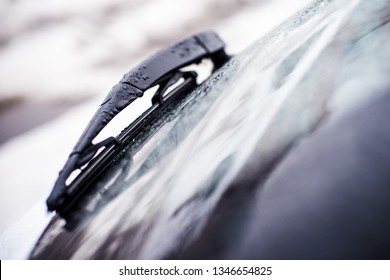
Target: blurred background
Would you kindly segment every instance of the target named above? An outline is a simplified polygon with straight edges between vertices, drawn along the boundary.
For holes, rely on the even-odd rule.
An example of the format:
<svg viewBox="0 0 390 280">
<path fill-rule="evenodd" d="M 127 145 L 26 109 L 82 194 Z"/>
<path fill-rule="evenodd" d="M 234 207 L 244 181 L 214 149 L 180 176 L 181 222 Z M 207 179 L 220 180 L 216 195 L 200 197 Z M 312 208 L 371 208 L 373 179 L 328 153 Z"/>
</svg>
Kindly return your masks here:
<svg viewBox="0 0 390 280">
<path fill-rule="evenodd" d="M 285 0 L 230 0 L 226 1 L 208 0 L 187 1 L 171 0 L 54 0 L 0 0 L 0 192 L 0 233 L 16 222 L 37 203 L 44 210 L 44 201 L 51 189 L 58 173 L 79 136 L 92 115 L 111 87 L 119 81 L 123 74 L 157 49 L 200 31 L 215 30 L 226 43 L 228 52 L 232 54 L 240 52 L 257 39 L 312 1 L 306 0 L 289 1 Z"/>
</svg>

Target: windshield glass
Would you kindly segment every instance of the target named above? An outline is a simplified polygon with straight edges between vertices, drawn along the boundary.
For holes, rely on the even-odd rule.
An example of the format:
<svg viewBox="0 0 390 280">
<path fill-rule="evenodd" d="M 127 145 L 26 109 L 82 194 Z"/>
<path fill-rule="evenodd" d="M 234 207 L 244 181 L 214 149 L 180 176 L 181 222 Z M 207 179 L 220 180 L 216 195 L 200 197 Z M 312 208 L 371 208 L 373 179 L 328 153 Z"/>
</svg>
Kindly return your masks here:
<svg viewBox="0 0 390 280">
<path fill-rule="evenodd" d="M 210 229 L 209 219 L 218 208 L 224 197 L 237 188 L 248 188 L 247 198 L 250 202 L 250 187 L 263 181 L 274 167 L 297 141 L 312 132 L 332 113 L 336 118 L 373 95 L 371 90 L 367 90 L 371 96 L 363 96 L 357 99 L 348 95 L 346 89 L 386 85 L 390 67 L 390 61 L 385 59 L 389 45 L 386 34 L 390 32 L 386 19 L 386 1 L 376 1 L 375 7 L 368 1 L 315 1 L 312 5 L 232 59 L 203 84 L 178 108 L 166 115 L 165 121 L 157 127 L 152 127 L 144 134 L 147 140 L 133 157 L 129 158 L 123 153 L 120 164 L 112 170 L 102 189 L 107 190 L 119 188 L 122 192 L 95 216 L 73 232 L 66 232 L 59 228 L 50 240 L 44 237 L 32 257 L 41 258 L 76 258 L 120 259 L 133 258 L 149 259 L 177 257 L 184 248 L 190 247 L 205 229 Z M 242 218 L 248 209 L 240 209 Z"/>
</svg>

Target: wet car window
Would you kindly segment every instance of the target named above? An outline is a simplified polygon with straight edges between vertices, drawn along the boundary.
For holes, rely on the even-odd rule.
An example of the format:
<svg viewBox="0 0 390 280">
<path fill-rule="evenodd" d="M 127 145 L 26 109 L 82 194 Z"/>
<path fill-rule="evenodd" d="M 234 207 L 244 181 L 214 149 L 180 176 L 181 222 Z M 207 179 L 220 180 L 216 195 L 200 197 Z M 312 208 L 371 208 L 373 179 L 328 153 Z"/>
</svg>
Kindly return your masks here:
<svg viewBox="0 0 390 280">
<path fill-rule="evenodd" d="M 378 95 L 387 87 L 390 64 L 388 57 L 389 41 L 389 26 L 386 22 L 386 7 L 386 1 L 377 1 L 375 8 L 367 1 L 316 1 L 312 5 L 232 59 L 194 92 L 180 110 L 176 109 L 165 115 L 164 122 L 145 131 L 142 148 L 130 159 L 124 153 L 102 186 L 102 190 L 109 191 L 118 187 L 121 193 L 110 201 L 104 208 L 80 227 L 71 232 L 63 231 L 59 225 L 55 236 L 49 243 L 44 235 L 32 258 L 132 258 L 149 259 L 194 256 L 205 258 L 210 257 L 224 257 L 233 250 L 230 242 L 222 243 L 220 247 L 200 252 L 193 248 L 207 243 L 210 235 L 215 236 L 222 233 L 211 224 L 216 215 L 231 215 L 229 221 L 218 223 L 225 231 L 226 239 L 242 236 L 239 225 L 248 218 L 254 190 L 261 187 L 275 168 L 296 145 L 317 131 L 327 121 L 334 121 Z M 232 213 L 220 206 L 233 192 L 237 197 L 242 196 L 236 212 Z M 351 96 L 351 91 L 362 93 L 358 96 Z M 225 209 L 224 214 L 218 213 L 219 209 Z"/>
</svg>

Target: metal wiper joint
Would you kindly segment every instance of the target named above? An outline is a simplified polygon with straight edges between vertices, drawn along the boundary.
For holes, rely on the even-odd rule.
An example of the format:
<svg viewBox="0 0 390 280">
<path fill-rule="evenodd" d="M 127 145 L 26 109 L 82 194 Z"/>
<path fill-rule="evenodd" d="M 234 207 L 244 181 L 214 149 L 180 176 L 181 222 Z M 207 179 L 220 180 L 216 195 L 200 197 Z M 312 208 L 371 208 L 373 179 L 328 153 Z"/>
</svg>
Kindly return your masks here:
<svg viewBox="0 0 390 280">
<path fill-rule="evenodd" d="M 111 137 L 97 144 L 91 143 L 100 132 L 117 114 L 139 97 L 141 97 L 146 90 L 156 85 L 160 85 L 151 103 L 159 105 L 170 100 L 162 97 L 169 87 L 173 85 L 182 78 L 188 82 L 178 86 L 179 91 L 188 91 L 188 86 L 189 82 L 196 84 L 194 73 L 181 71 L 180 69 L 191 64 L 199 63 L 203 58 L 208 58 L 213 62 L 214 70 L 218 68 L 226 62 L 229 58 L 224 49 L 224 42 L 213 32 L 203 32 L 188 38 L 159 51 L 155 54 L 147 59 L 138 66 L 124 75 L 118 84 L 114 86 L 98 109 L 81 136 L 60 173 L 58 178 L 50 195 L 47 200 L 47 206 L 50 211 L 58 210 L 63 206 L 67 193 L 68 185 L 67 187 L 66 182 L 72 172 L 87 164 L 92 160 L 99 149 L 119 144 L 118 138 Z"/>
</svg>

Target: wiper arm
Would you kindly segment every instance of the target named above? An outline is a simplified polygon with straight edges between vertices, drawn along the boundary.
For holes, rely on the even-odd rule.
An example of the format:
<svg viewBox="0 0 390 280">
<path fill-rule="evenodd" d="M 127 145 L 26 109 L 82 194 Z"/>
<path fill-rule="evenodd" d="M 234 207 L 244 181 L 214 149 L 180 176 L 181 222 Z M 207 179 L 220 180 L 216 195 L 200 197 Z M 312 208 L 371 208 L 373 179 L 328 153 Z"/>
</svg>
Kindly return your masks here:
<svg viewBox="0 0 390 280">
<path fill-rule="evenodd" d="M 199 63 L 203 58 L 208 58 L 213 62 L 214 70 L 218 68 L 228 60 L 229 56 L 225 53 L 223 41 L 213 32 L 204 32 L 193 36 L 161 50 L 140 64 L 139 66 L 125 74 L 119 83 L 113 87 L 89 123 L 75 146 L 66 163 L 61 171 L 52 191 L 47 200 L 47 206 L 50 211 L 58 210 L 64 202 L 66 194 L 67 188 L 66 182 L 72 172 L 89 163 L 100 148 L 120 144 L 120 139 L 113 137 L 108 138 L 100 143 L 95 144 L 91 143 L 104 127 L 120 112 L 136 99 L 142 96 L 144 92 L 155 85 L 159 85 L 158 90 L 152 99 L 152 103 L 155 107 L 161 105 L 169 100 L 169 96 L 164 95 L 168 88 L 173 85 L 182 78 L 186 81 L 194 81 L 194 76 L 193 72 L 183 72 L 179 70 L 187 65 Z M 186 86 L 178 87 L 179 93 L 189 89 Z"/>
</svg>

